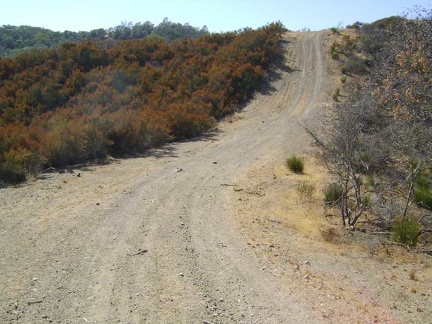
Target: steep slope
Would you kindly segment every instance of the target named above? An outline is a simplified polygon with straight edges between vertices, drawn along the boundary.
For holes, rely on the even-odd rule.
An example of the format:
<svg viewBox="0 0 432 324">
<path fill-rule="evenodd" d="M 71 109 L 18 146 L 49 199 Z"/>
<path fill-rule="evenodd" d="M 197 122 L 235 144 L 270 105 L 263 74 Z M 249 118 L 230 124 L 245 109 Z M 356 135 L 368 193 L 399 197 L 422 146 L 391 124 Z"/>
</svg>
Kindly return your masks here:
<svg viewBox="0 0 432 324">
<path fill-rule="evenodd" d="M 286 65 L 275 74 L 267 93 L 258 95 L 241 113 L 224 122 L 211 134 L 198 140 L 170 145 L 145 158 L 116 161 L 109 165 L 77 170 L 62 174 L 45 174 L 41 180 L 16 188 L 3 188 L 0 192 L 1 220 L 0 290 L 1 322 L 43 322 L 46 318 L 55 322 L 126 323 L 255 323 L 322 322 L 321 314 L 304 303 L 299 296 L 282 289 L 278 278 L 261 267 L 243 238 L 229 202 L 232 194 L 233 179 L 258 163 L 280 159 L 288 153 L 302 153 L 309 148 L 309 140 L 298 122 L 314 123 L 319 119 L 320 109 L 326 98 L 328 77 L 323 49 L 324 31 L 286 35 Z"/>
</svg>

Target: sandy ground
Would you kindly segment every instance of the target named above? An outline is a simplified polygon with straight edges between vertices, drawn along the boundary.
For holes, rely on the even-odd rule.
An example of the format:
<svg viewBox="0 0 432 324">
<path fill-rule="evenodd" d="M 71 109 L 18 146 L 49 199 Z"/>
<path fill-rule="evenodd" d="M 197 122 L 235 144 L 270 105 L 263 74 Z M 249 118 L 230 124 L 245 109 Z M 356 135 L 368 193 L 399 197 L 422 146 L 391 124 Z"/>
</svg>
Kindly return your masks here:
<svg viewBox="0 0 432 324">
<path fill-rule="evenodd" d="M 431 257 L 408 254 L 401 249 L 365 246 L 357 234 L 352 239 L 340 229 L 333 243 L 325 242 L 318 229 L 337 224 L 337 220 L 326 219 L 317 201 L 326 179 L 325 169 L 307 154 L 311 151 L 310 139 L 299 124 L 318 125 L 329 102 L 336 77 L 327 62 L 328 32 L 306 32 L 285 35 L 286 66 L 270 76 L 272 84 L 239 113 L 220 123 L 213 133 L 197 140 L 173 144 L 151 152 L 147 157 L 117 160 L 105 165 L 72 168 L 62 173 L 47 173 L 25 185 L 0 189 L 0 323 L 344 323 L 428 323 L 432 317 Z M 284 159 L 291 154 L 305 155 L 307 168 L 304 176 L 291 175 L 284 166 Z M 303 180 L 317 185 L 313 197 L 301 197 L 296 189 Z"/>
</svg>

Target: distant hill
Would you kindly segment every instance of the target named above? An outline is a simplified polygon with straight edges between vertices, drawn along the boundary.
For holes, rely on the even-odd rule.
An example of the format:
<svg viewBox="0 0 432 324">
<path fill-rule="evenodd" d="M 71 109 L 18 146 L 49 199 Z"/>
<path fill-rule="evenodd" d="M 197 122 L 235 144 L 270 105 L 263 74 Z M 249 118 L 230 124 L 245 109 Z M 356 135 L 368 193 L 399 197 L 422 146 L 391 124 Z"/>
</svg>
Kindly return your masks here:
<svg viewBox="0 0 432 324">
<path fill-rule="evenodd" d="M 70 42 L 97 41 L 101 41 L 109 39 L 114 40 L 119 40 L 138 39 L 150 35 L 159 36 L 167 40 L 171 41 L 182 37 L 195 38 L 203 34 L 209 33 L 207 27 L 198 28 L 186 24 L 174 23 L 165 18 L 159 25 L 155 26 L 149 21 L 143 23 L 139 22 L 134 24 L 130 22 L 123 22 L 118 26 L 107 29 L 100 28 L 89 31 L 72 32 L 72 31 L 56 32 L 45 28 L 28 26 L 18 26 L 4 25 L 0 27 L 0 57 L 12 57 L 20 53 L 35 49 L 49 49 L 58 47 L 61 43 Z"/>
</svg>

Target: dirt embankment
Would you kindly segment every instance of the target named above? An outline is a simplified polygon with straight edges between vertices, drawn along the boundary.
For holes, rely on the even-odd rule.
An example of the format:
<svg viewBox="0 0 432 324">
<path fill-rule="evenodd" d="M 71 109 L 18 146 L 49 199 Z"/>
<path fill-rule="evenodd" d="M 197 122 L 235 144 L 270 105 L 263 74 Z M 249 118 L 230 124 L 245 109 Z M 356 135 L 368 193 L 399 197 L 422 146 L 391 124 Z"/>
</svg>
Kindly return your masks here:
<svg viewBox="0 0 432 324">
<path fill-rule="evenodd" d="M 284 39 L 286 50 L 286 65 L 272 75 L 271 86 L 253 100 L 242 112 L 221 123 L 214 132 L 199 140 L 173 144 L 153 152 L 148 157 L 115 161 L 111 164 L 42 175 L 41 179 L 16 188 L 0 189 L 0 242 L 2 249 L 0 256 L 0 323 L 11 323 L 294 323 L 301 322 L 314 323 L 353 320 L 397 322 L 397 313 L 375 296 L 372 283 L 364 274 L 343 278 L 339 283 L 333 270 L 343 274 L 349 265 L 349 255 L 338 255 L 332 246 L 318 253 L 323 244 L 312 231 L 306 235 L 287 225 L 288 214 L 280 214 L 273 209 L 281 203 L 280 188 L 294 188 L 298 179 L 289 176 L 280 166 L 288 154 L 306 154 L 310 149 L 310 140 L 299 125 L 304 122 L 311 124 L 318 123 L 331 89 L 324 47 L 326 32 L 287 34 Z M 294 196 L 287 198 L 291 205 L 302 209 L 303 205 Z M 428 316 L 426 308 L 419 306 L 418 316 Z M 338 269 L 336 258 L 346 261 Z M 345 299 L 351 304 L 346 308 Z"/>
</svg>

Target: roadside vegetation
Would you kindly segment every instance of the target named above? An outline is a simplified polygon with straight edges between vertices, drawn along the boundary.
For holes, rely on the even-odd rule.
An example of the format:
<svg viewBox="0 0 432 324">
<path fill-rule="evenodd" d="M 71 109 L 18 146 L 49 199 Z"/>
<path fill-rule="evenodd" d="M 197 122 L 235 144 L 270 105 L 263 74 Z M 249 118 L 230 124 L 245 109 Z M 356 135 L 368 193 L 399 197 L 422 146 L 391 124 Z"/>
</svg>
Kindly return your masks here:
<svg viewBox="0 0 432 324">
<path fill-rule="evenodd" d="M 302 174 L 304 170 L 304 162 L 302 158 L 296 155 L 292 155 L 294 156 L 289 157 L 286 161 L 287 166 L 289 170 L 297 174 Z"/>
<path fill-rule="evenodd" d="M 371 24 L 356 23 L 346 31 L 340 31 L 330 49 L 330 55 L 337 63 L 342 74 L 341 85 L 333 93 L 334 105 L 321 131 L 309 131 L 320 150 L 321 157 L 333 177 L 333 181 L 325 191 L 326 205 L 340 215 L 341 224 L 354 229 L 360 228 L 387 234 L 397 242 L 413 247 L 423 238 L 423 243 L 431 243 L 432 221 L 431 207 L 432 177 L 432 101 L 431 93 L 432 81 L 432 18 L 431 12 L 420 8 L 414 8 L 407 16 L 384 19 Z"/>
<path fill-rule="evenodd" d="M 221 34 L 205 34 L 193 39 L 185 38 L 169 41 L 160 37 L 150 36 L 137 40 L 122 41 L 107 47 L 105 43 L 86 42 L 80 43 L 67 42 L 55 49 L 36 50 L 18 55 L 14 58 L 0 58 L 0 179 L 9 182 L 24 181 L 29 174 L 35 174 L 48 167 L 61 167 L 111 155 L 121 155 L 141 152 L 169 141 L 195 137 L 210 129 L 217 120 L 236 111 L 239 103 L 251 98 L 261 85 L 266 69 L 280 60 L 283 55 L 280 42 L 281 35 L 285 28 L 279 23 L 273 23 L 256 30 L 249 29 Z"/>
</svg>

